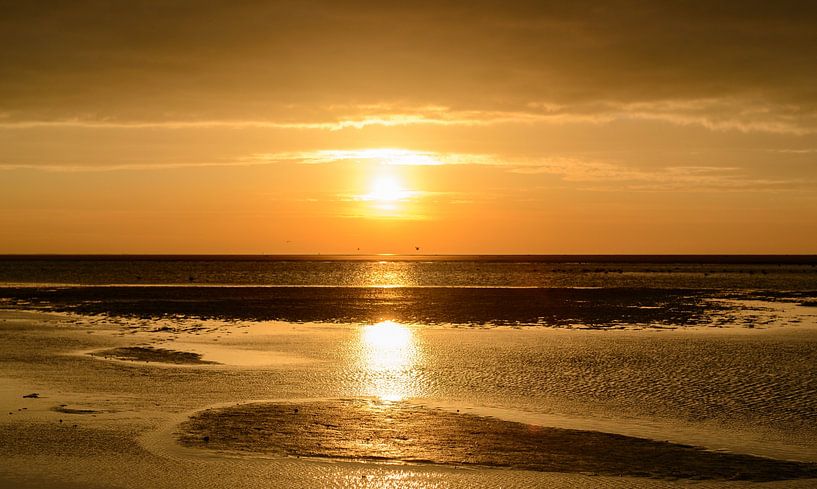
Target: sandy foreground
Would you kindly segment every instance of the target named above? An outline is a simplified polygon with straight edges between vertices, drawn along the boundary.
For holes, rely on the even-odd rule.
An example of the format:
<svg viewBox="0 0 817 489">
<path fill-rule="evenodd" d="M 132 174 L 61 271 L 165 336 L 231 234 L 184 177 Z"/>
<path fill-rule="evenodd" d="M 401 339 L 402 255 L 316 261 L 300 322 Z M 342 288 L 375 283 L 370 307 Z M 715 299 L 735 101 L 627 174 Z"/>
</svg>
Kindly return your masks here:
<svg viewBox="0 0 817 489">
<path fill-rule="evenodd" d="M 766 323 L 765 328 L 698 328 L 683 330 L 591 331 L 538 328 L 464 328 L 403 325 L 386 321 L 379 324 L 306 324 L 178 319 L 144 320 L 0 310 L 0 487 L 646 487 L 816 487 L 817 478 L 806 478 L 817 462 L 817 309 L 800 307 L 797 325 Z M 556 448 L 532 459 L 544 442 Z"/>
</svg>

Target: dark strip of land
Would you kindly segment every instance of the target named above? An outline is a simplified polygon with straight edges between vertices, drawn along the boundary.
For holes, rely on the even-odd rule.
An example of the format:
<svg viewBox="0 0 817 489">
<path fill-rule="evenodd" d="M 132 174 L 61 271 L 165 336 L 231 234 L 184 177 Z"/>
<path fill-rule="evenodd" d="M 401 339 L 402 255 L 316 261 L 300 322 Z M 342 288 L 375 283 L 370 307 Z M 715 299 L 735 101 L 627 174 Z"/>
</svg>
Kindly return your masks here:
<svg viewBox="0 0 817 489">
<path fill-rule="evenodd" d="M 434 288 L 232 287 L 113 287 L 0 288 L 0 296 L 8 306 L 88 314 L 101 314 L 145 318 L 176 316 L 219 319 L 276 320 L 295 322 L 375 322 L 387 319 L 408 323 L 530 325 L 565 326 L 580 325 L 602 328 L 633 324 L 684 326 L 704 323 L 718 305 L 706 300 L 712 292 L 678 289 L 624 288 L 586 289 L 562 288 L 530 289 L 489 288 Z"/>
</svg>

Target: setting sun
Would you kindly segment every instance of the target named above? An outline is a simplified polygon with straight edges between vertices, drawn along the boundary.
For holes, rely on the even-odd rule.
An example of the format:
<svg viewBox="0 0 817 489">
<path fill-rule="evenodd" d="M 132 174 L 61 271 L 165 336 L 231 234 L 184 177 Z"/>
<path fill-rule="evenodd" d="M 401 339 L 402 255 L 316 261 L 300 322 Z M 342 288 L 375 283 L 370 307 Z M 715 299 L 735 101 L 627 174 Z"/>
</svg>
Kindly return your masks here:
<svg viewBox="0 0 817 489">
<path fill-rule="evenodd" d="M 397 179 L 392 176 L 379 176 L 372 181 L 371 191 L 367 196 L 369 200 L 381 202 L 393 202 L 407 198 L 407 193 L 401 186 Z"/>
<path fill-rule="evenodd" d="M 356 197 L 357 200 L 369 203 L 370 207 L 376 209 L 379 217 L 397 217 L 396 212 L 401 210 L 400 203 L 407 201 L 417 196 L 419 192 L 406 189 L 399 178 L 393 174 L 380 174 L 372 178 L 367 193 Z M 387 213 L 383 215 L 383 210 Z"/>
</svg>

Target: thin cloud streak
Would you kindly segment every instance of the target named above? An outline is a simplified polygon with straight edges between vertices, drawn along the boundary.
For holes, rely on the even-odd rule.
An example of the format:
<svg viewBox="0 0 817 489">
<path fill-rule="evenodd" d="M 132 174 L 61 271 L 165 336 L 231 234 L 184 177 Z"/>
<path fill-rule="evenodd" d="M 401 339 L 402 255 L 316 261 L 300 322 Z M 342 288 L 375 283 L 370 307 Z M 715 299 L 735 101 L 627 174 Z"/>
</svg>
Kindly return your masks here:
<svg viewBox="0 0 817 489">
<path fill-rule="evenodd" d="M 138 164 L 90 165 L 30 164 L 0 164 L 0 171 L 30 170 L 51 173 L 98 173 L 128 171 L 147 171 L 202 168 L 215 167 L 229 167 L 258 166 L 268 164 L 263 162 L 241 161 L 228 161 L 226 162 L 201 162 Z"/>
<path fill-rule="evenodd" d="M 518 124 L 531 125 L 608 124 L 620 121 L 658 121 L 680 126 L 698 126 L 714 131 L 732 131 L 798 135 L 817 134 L 817 112 L 795 105 L 770 104 L 756 99 L 731 98 L 688 100 L 664 100 L 631 103 L 601 102 L 567 106 L 546 102 L 530 102 L 521 108 L 512 110 L 464 110 L 441 106 L 420 106 L 416 107 L 389 105 L 346 105 L 325 107 L 319 112 L 334 114 L 323 120 L 214 120 L 170 120 L 136 121 L 86 118 L 76 118 L 56 120 L 16 120 L 8 114 L 0 115 L 0 129 L 76 128 L 85 129 L 165 129 L 172 130 L 220 128 L 229 129 L 259 129 L 325 131 L 359 130 L 374 126 L 395 127 L 423 125 L 432 126 L 477 127 Z"/>
<path fill-rule="evenodd" d="M 392 166 L 428 166 L 473 164 L 480 165 L 500 165 L 501 161 L 497 156 L 484 154 L 451 153 L 393 148 L 368 148 L 355 150 L 324 150 L 297 152 L 286 152 L 257 154 L 250 156 L 245 160 L 269 163 L 284 162 L 294 162 L 304 164 L 326 164 L 350 161 L 369 162 Z"/>
<path fill-rule="evenodd" d="M 392 148 L 372 148 L 356 150 L 326 150 L 259 154 L 228 161 L 190 163 L 123 164 L 94 166 L 60 165 L 0 164 L 0 171 L 26 170 L 48 172 L 82 173 L 128 171 L 147 171 L 217 167 L 243 167 L 288 164 L 321 165 L 343 163 L 369 163 L 387 166 L 487 166 L 511 173 L 527 175 L 552 175 L 565 182 L 577 184 L 602 183 L 609 185 L 585 187 L 584 190 L 602 191 L 621 190 L 648 191 L 790 191 L 814 184 L 804 180 L 773 179 L 747 176 L 743 168 L 731 166 L 693 166 L 687 165 L 667 166 L 651 170 L 636 168 L 621 163 L 580 157 L 554 156 L 503 157 L 493 154 L 450 153 Z M 418 191 L 406 191 L 404 198 L 409 199 L 426 197 L 434 193 Z M 362 201 L 361 195 L 341 196 L 341 200 Z"/>
<path fill-rule="evenodd" d="M 137 163 L 97 165 L 57 164 L 0 164 L 0 171 L 36 171 L 52 173 L 92 173 L 130 171 L 158 171 L 220 167 L 244 167 L 277 165 L 281 164 L 316 165 L 355 163 L 389 166 L 473 166 L 494 167 L 501 171 L 517 174 L 534 175 L 550 175 L 570 184 L 595 184 L 582 189 L 594 191 L 663 191 L 668 192 L 687 191 L 793 191 L 814 186 L 815 182 L 808 179 L 786 179 L 747 174 L 748 170 L 738 166 L 666 165 L 651 169 L 638 168 L 621 161 L 604 160 L 581 156 L 504 156 L 496 154 L 441 152 L 400 148 L 363 148 L 359 149 L 332 149 L 305 151 L 262 153 L 218 161 Z M 805 154 L 812 150 L 762 150 L 782 153 Z M 421 192 L 414 192 L 409 196 L 413 198 L 428 196 Z"/>
</svg>

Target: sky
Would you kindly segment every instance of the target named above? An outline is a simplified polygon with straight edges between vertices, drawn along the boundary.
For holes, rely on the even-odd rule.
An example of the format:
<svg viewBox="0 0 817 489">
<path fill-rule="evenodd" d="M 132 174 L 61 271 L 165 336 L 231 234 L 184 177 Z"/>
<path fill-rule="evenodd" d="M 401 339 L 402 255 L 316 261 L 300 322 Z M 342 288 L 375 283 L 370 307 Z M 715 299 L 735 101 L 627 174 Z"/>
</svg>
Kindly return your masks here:
<svg viewBox="0 0 817 489">
<path fill-rule="evenodd" d="M 817 253 L 817 4 L 805 1 L 543 1 L 529 2 L 235 1 L 0 1 L 0 253 L 363 253 L 493 254 L 690 253 Z"/>
</svg>

